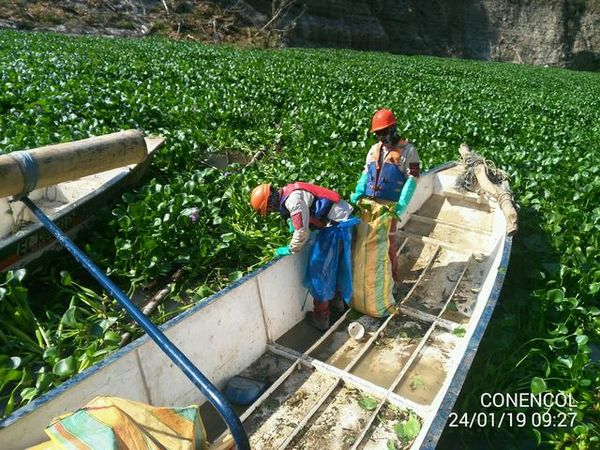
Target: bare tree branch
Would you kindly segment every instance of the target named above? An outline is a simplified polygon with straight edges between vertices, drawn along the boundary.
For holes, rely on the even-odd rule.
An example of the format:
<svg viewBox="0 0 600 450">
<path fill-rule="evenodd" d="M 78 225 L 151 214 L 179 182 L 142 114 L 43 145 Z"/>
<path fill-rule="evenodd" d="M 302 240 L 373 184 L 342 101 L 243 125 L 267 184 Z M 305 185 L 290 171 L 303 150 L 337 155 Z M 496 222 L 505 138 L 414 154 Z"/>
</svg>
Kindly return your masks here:
<svg viewBox="0 0 600 450">
<path fill-rule="evenodd" d="M 258 31 L 253 35 L 253 39 L 263 32 L 268 28 L 282 16 L 289 8 L 295 4 L 296 0 L 280 0 L 282 1 L 272 0 L 272 16 L 270 20 Z"/>
</svg>

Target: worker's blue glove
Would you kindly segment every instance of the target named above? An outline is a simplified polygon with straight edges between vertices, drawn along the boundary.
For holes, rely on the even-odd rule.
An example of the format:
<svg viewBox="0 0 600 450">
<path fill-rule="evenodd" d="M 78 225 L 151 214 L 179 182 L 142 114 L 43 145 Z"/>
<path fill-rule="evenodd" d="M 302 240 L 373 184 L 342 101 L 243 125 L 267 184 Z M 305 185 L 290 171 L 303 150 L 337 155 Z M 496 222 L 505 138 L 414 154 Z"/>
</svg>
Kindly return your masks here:
<svg viewBox="0 0 600 450">
<path fill-rule="evenodd" d="M 351 202 L 356 203 L 357 203 L 359 199 L 365 195 L 367 179 L 367 172 L 363 172 L 360 177 L 356 185 L 354 193 L 351 194 L 350 198 Z"/>
<path fill-rule="evenodd" d="M 416 182 L 414 177 L 410 176 L 405 183 L 401 192 L 399 200 L 395 207 L 395 211 L 398 216 L 405 212 L 406 209 L 411 200 L 416 188 Z"/>
<path fill-rule="evenodd" d="M 288 230 L 290 234 L 294 233 L 295 229 L 292 222 L 291 218 L 288 218 L 287 221 L 288 226 Z"/>
<path fill-rule="evenodd" d="M 275 250 L 275 256 L 278 257 L 290 255 L 291 253 L 289 246 L 282 246 L 284 247 L 280 247 Z"/>
</svg>

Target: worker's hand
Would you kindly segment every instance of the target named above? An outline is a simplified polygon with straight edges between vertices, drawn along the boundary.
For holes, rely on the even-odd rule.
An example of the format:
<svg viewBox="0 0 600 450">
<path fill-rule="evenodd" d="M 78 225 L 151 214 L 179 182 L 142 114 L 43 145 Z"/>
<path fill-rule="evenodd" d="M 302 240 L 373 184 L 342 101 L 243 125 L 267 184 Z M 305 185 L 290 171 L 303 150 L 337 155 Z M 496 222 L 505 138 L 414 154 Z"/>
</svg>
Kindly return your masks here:
<svg viewBox="0 0 600 450">
<path fill-rule="evenodd" d="M 282 246 L 284 247 L 280 247 L 275 250 L 275 256 L 278 257 L 290 255 L 291 253 L 289 246 Z"/>
<path fill-rule="evenodd" d="M 288 218 L 287 221 L 288 227 L 288 231 L 290 234 L 294 233 L 295 229 L 292 222 L 291 218 Z"/>
</svg>

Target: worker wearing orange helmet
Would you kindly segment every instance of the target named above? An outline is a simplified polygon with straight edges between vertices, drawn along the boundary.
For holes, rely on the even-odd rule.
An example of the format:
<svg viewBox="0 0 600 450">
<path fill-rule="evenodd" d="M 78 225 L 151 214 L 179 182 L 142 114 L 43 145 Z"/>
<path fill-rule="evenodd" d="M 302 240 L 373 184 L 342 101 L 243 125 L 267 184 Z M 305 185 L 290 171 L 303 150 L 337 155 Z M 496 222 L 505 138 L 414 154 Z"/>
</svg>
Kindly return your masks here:
<svg viewBox="0 0 600 450">
<path fill-rule="evenodd" d="M 264 216 L 269 212 L 279 211 L 284 218 L 288 219 L 293 235 L 289 245 L 276 249 L 275 256 L 284 256 L 300 252 L 307 243 L 311 228 L 323 229 L 327 227 L 337 226 L 343 222 L 351 225 L 358 223 L 358 219 L 349 220 L 353 209 L 337 192 L 320 186 L 302 182 L 295 182 L 278 189 L 273 189 L 270 184 L 262 184 L 254 188 L 251 194 L 250 203 L 254 210 Z M 308 285 L 314 300 L 314 310 L 307 313 L 307 321 L 322 332 L 329 328 L 329 304 L 336 292 L 329 289 L 326 295 L 322 289 L 311 289 L 312 285 Z M 333 233 L 326 233 L 320 232 L 317 237 L 317 244 L 313 247 L 315 251 L 328 243 L 322 242 L 331 237 Z M 310 267 L 316 258 L 311 257 L 309 262 L 309 272 L 316 273 L 321 272 L 321 267 Z M 350 291 L 343 294 L 344 300 L 348 303 L 351 293 L 351 283 Z M 336 244 L 334 263 L 338 264 L 338 248 Z M 322 264 L 330 262 L 321 261 L 313 264 Z M 348 270 L 351 270 L 348 256 Z"/>
<path fill-rule="evenodd" d="M 367 155 L 365 167 L 358 181 L 355 191 L 351 196 L 351 201 L 355 203 L 362 197 L 366 197 L 383 202 L 396 203 L 395 212 L 399 216 L 405 212 L 416 186 L 416 179 L 420 174 L 420 160 L 416 148 L 406 140 L 401 139 L 397 131 L 397 119 L 390 109 L 379 109 L 372 118 L 371 131 L 377 136 L 378 142 L 371 147 Z M 398 221 L 394 220 L 391 225 L 389 240 L 389 253 L 392 264 L 392 271 L 394 282 L 399 283 L 396 250 L 396 239 L 395 232 Z"/>
</svg>

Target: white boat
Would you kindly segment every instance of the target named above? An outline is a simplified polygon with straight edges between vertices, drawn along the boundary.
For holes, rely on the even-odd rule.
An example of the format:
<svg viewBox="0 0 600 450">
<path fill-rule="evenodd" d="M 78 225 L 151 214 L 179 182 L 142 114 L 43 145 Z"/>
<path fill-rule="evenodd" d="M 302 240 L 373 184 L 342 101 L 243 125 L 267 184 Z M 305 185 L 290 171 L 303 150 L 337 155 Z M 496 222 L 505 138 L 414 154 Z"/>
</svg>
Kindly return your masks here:
<svg viewBox="0 0 600 450">
<path fill-rule="evenodd" d="M 400 290 L 398 313 L 384 319 L 358 318 L 366 332 L 360 341 L 350 337 L 347 330 L 353 312 L 346 312 L 324 335 L 312 329 L 303 319 L 312 302 L 302 284 L 307 252 L 273 261 L 162 326 L 164 332 L 220 390 L 236 374 L 267 381 L 269 387 L 252 405 L 237 408 L 253 449 L 300 448 L 308 449 L 387 448 L 389 442 L 401 445 L 393 425 L 418 421 L 401 448 L 434 449 L 447 421 L 496 304 L 508 263 L 512 239 L 505 234 L 506 221 L 495 200 L 456 191 L 453 185 L 461 167 L 451 163 L 422 174 L 409 209 L 404 213 L 398 231 L 401 245 L 398 251 L 403 282 Z M 18 449 L 44 441 L 43 429 L 52 418 L 77 409 L 97 395 L 119 396 L 159 406 L 199 404 L 213 449 L 231 448 L 233 443 L 223 422 L 201 394 L 146 335 L 1 421 L 0 438 L 4 450 Z"/>
<path fill-rule="evenodd" d="M 113 169 L 34 190 L 27 195 L 63 230 L 73 237 L 80 231 L 91 224 L 95 216 L 95 212 L 109 200 L 120 194 L 125 189 L 138 182 L 148 168 L 154 152 L 164 144 L 164 137 L 149 137 L 145 139 L 148 156 L 143 162 Z M 47 252 L 60 249 L 60 245 L 55 240 L 35 218 L 29 209 L 22 203 L 18 201 L 13 202 L 11 197 L 2 197 L 0 201 L 0 271 L 28 266 L 30 268 Z"/>
</svg>

